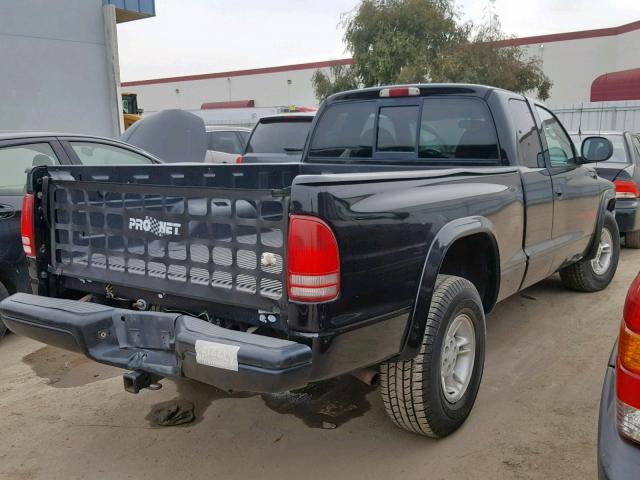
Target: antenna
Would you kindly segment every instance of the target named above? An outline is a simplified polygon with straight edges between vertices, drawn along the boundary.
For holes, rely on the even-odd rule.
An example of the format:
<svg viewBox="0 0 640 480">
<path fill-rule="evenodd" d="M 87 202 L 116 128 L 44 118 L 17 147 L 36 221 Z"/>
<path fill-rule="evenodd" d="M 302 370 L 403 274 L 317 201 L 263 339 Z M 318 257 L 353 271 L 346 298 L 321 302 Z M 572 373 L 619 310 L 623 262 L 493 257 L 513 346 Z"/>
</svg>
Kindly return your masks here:
<svg viewBox="0 0 640 480">
<path fill-rule="evenodd" d="M 580 115 L 579 119 L 578 136 L 581 137 L 582 135 L 582 119 L 584 106 L 584 102 L 581 102 Z"/>
</svg>

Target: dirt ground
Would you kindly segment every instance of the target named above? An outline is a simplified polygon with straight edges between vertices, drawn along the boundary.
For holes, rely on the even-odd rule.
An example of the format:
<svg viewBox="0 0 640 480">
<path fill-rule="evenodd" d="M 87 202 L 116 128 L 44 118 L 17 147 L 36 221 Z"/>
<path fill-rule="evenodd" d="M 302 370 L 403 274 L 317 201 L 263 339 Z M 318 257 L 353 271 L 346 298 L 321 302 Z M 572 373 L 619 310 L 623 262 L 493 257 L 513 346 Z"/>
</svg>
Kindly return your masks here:
<svg viewBox="0 0 640 480">
<path fill-rule="evenodd" d="M 498 305 L 488 319 L 488 349 L 484 378 L 475 408 L 466 424 L 454 435 L 438 442 L 398 430 L 385 416 L 379 394 L 348 376 L 300 394 L 275 396 L 237 395 L 230 397 L 212 387 L 193 382 L 164 380 L 162 390 L 132 395 L 123 391 L 121 371 L 13 334 L 0 341 L 0 479 L 129 479 L 198 478 L 225 479 L 261 478 L 350 479 L 574 479 L 595 478 L 597 415 L 605 365 L 617 333 L 626 289 L 640 267 L 640 251 L 624 250 L 615 280 L 604 293 L 581 294 L 564 290 L 557 275 Z M 177 398 L 195 403 L 196 422 L 178 427 L 155 427 L 150 422 L 152 407 Z"/>
</svg>

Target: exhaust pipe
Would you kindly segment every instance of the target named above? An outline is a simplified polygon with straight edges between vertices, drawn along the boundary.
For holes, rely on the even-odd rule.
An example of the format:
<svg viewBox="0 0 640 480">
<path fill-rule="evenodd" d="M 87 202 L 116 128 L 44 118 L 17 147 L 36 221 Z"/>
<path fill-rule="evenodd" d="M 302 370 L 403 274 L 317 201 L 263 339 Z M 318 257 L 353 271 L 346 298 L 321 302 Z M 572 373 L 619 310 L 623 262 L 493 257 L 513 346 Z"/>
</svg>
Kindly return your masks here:
<svg viewBox="0 0 640 480">
<path fill-rule="evenodd" d="M 368 368 L 362 368 L 364 369 L 357 370 L 351 373 L 351 375 L 367 385 L 372 386 L 378 386 L 380 379 L 380 375 L 378 369 Z"/>
</svg>

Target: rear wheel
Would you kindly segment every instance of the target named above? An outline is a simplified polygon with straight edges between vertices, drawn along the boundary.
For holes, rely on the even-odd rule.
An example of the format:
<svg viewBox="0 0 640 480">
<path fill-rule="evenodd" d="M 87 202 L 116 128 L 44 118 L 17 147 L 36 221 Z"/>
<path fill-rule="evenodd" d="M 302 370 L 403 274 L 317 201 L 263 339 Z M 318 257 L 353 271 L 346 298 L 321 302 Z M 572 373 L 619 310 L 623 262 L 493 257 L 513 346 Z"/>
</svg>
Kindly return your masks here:
<svg viewBox="0 0 640 480">
<path fill-rule="evenodd" d="M 9 296 L 9 293 L 5 286 L 1 283 L 0 284 L 0 301 L 1 301 Z M 7 332 L 7 328 L 6 326 L 0 318 L 0 338 L 2 338 Z"/>
<path fill-rule="evenodd" d="M 625 247 L 628 248 L 635 249 L 639 249 L 640 247 L 640 230 L 636 230 L 638 231 L 634 231 L 625 233 Z"/>
<path fill-rule="evenodd" d="M 588 292 L 600 291 L 608 286 L 616 272 L 620 251 L 620 240 L 618 226 L 612 213 L 606 212 L 600 238 L 600 242 L 596 253 L 592 258 L 584 259 L 561 270 L 560 275 L 564 286 L 574 290 Z"/>
<path fill-rule="evenodd" d="M 381 391 L 386 412 L 395 424 L 401 428 L 418 434 L 436 438 L 447 436 L 459 428 L 469 415 L 479 389 L 484 364 L 485 348 L 485 319 L 481 299 L 474 285 L 464 278 L 439 274 L 429 311 L 422 345 L 417 356 L 412 360 L 382 364 L 381 369 Z"/>
</svg>

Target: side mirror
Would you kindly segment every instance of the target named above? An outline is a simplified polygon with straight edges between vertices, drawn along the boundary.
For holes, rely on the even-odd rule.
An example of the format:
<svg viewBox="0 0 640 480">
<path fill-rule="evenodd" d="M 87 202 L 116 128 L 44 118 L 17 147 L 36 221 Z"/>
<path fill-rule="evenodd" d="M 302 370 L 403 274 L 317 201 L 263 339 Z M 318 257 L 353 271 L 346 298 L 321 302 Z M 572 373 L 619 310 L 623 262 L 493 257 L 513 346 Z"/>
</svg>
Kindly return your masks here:
<svg viewBox="0 0 640 480">
<path fill-rule="evenodd" d="M 582 143 L 581 150 L 581 155 L 584 163 L 604 162 L 612 157 L 613 153 L 613 146 L 610 140 L 603 137 L 594 136 L 586 138 Z"/>
</svg>

